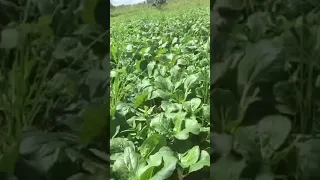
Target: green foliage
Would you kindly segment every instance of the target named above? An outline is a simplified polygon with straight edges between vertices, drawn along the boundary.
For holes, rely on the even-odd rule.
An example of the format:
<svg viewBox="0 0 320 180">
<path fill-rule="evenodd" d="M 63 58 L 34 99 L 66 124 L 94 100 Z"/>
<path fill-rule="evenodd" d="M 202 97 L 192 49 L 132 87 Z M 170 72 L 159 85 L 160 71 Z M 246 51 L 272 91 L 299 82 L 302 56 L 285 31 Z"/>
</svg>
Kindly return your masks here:
<svg viewBox="0 0 320 180">
<path fill-rule="evenodd" d="M 316 152 L 319 135 L 319 116 L 318 79 L 320 71 L 318 66 L 319 46 L 319 30 L 320 24 L 316 17 L 319 16 L 319 3 L 315 1 L 293 1 L 289 0 L 263 1 L 230 1 L 216 0 L 211 13 L 211 48 L 215 53 L 211 54 L 211 97 L 212 105 L 211 112 L 212 118 L 211 131 L 211 156 L 215 157 L 211 164 L 211 173 L 214 179 L 224 180 L 239 179 L 288 179 L 292 180 L 309 179 L 318 179 L 320 167 L 318 163 L 319 159 Z"/>
<path fill-rule="evenodd" d="M 110 9 L 114 9 L 115 7 L 111 2 L 110 0 Z"/>
<path fill-rule="evenodd" d="M 70 179 L 74 180 L 81 179 L 107 179 L 109 161 L 107 135 L 108 121 L 107 92 L 109 84 L 106 72 L 109 68 L 109 53 L 105 53 L 109 48 L 109 43 L 104 39 L 108 39 L 109 31 L 105 29 L 105 23 L 100 23 L 101 19 L 97 19 L 97 7 L 102 1 L 55 1 L 13 1 L 11 5 L 5 2 L 4 6 L 16 7 L 3 11 L 1 1 L 0 15 L 4 18 L 6 13 L 12 14 L 12 17 L 22 17 L 17 19 L 4 19 L 1 24 L 0 54 L 2 58 L 0 65 L 0 162 L 0 171 L 9 178 L 30 179 Z"/>
<path fill-rule="evenodd" d="M 209 51 L 209 9 L 201 7 L 163 13 L 158 13 L 153 17 L 141 17 L 135 20 L 114 21 L 111 27 L 111 102 L 111 120 L 110 124 L 111 134 L 111 157 L 112 179 L 117 180 L 148 180 L 187 179 L 208 179 L 210 162 L 209 153 Z"/>
</svg>

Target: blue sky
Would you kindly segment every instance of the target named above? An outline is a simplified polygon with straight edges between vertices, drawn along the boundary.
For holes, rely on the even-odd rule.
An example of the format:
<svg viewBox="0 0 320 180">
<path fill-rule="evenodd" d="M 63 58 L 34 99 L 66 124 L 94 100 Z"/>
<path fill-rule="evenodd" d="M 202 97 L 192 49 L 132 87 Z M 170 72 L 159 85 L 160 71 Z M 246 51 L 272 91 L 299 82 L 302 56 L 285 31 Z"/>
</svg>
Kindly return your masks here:
<svg viewBox="0 0 320 180">
<path fill-rule="evenodd" d="M 143 0 L 111 0 L 111 3 L 116 6 L 124 4 L 126 5 L 131 4 L 135 4 L 145 1 Z"/>
</svg>

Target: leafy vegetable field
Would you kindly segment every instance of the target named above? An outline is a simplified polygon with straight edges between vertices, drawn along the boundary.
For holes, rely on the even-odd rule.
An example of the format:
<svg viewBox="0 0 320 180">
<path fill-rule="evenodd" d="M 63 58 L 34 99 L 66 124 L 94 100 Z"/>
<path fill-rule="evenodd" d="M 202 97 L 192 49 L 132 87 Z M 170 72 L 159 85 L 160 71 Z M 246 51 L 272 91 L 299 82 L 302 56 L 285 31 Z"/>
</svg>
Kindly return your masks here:
<svg viewBox="0 0 320 180">
<path fill-rule="evenodd" d="M 108 96 L 109 44 L 108 40 L 109 36 L 109 18 L 105 13 L 109 3 L 103 0 L 56 0 L 48 1 L 16 0 L 6 1 L 0 2 L 0 106 L 0 180 L 82 180 L 99 180 L 108 178 L 109 169 L 108 122 Z"/>
<path fill-rule="evenodd" d="M 249 179 L 262 180 L 315 180 L 320 178 L 319 133 L 320 128 L 319 124 L 319 104 L 320 70 L 319 66 L 320 48 L 320 14 L 319 10 L 320 1 L 280 0 L 227 1 L 223 0 L 216 0 L 211 13 L 211 48 L 214 53 L 211 54 L 211 116 L 212 120 L 211 129 L 211 147 L 213 151 L 211 155 L 211 178 L 215 180 L 245 180 Z"/>
<path fill-rule="evenodd" d="M 116 21 L 111 23 L 111 83 L 110 98 L 111 118 L 110 127 L 111 175 L 114 180 L 133 180 L 200 179 L 209 179 L 210 154 L 210 119 L 209 112 L 210 64 L 209 8 L 192 8 L 170 11 L 156 11 L 147 15 L 141 15 L 136 19 Z"/>
</svg>

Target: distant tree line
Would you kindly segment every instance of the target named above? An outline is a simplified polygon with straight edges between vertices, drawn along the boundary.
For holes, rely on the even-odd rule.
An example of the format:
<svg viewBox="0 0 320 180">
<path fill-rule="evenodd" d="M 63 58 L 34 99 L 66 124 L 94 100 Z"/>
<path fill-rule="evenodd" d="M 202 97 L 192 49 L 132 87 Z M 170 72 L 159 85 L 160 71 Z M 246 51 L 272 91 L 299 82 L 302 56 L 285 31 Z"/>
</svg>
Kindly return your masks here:
<svg viewBox="0 0 320 180">
<path fill-rule="evenodd" d="M 110 0 L 110 9 L 116 8 L 115 7 L 111 2 Z"/>
</svg>

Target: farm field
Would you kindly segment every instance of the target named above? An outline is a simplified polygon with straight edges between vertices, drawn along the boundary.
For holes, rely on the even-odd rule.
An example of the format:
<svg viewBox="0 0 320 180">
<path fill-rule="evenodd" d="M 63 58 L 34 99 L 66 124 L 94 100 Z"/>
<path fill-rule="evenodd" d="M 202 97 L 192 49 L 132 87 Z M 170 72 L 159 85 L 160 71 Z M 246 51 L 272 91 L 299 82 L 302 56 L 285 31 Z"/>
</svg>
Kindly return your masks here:
<svg viewBox="0 0 320 180">
<path fill-rule="evenodd" d="M 110 45 L 111 66 L 110 97 L 110 139 L 111 180 L 140 180 L 195 179 L 204 180 L 210 178 L 210 108 L 209 104 L 210 98 L 210 36 L 209 1 L 190 1 L 190 4 L 173 1 L 162 10 L 140 5 L 136 6 L 137 10 L 143 10 L 135 13 L 134 6 L 130 6 L 130 13 L 126 13 L 126 8 L 110 12 L 118 15 L 111 18 Z"/>
</svg>

